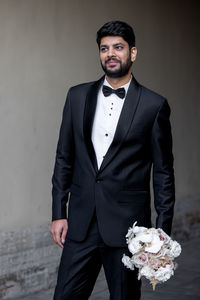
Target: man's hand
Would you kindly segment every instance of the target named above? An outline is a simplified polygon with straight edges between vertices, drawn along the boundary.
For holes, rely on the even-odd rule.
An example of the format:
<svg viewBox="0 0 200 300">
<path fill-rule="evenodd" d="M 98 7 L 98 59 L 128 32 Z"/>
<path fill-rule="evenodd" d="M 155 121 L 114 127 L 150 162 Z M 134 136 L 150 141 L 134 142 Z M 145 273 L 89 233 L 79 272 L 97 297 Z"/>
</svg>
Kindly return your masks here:
<svg viewBox="0 0 200 300">
<path fill-rule="evenodd" d="M 58 220 L 54 220 L 51 225 L 50 230 L 52 236 L 56 244 L 57 243 L 62 249 L 64 244 L 68 228 L 68 223 L 66 219 L 60 219 Z"/>
</svg>

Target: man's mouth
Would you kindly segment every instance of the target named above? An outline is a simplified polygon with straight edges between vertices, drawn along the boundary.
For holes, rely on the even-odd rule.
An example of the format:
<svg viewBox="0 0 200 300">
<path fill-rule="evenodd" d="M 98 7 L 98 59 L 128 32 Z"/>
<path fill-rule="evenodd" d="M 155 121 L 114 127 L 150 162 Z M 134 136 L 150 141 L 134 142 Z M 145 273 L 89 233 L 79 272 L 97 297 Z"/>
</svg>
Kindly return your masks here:
<svg viewBox="0 0 200 300">
<path fill-rule="evenodd" d="M 118 62 L 114 61 L 109 61 L 107 64 L 110 66 L 116 66 Z"/>
<path fill-rule="evenodd" d="M 106 61 L 106 64 L 111 67 L 112 67 L 116 66 L 119 62 L 119 61 L 114 59 L 110 59 Z"/>
</svg>

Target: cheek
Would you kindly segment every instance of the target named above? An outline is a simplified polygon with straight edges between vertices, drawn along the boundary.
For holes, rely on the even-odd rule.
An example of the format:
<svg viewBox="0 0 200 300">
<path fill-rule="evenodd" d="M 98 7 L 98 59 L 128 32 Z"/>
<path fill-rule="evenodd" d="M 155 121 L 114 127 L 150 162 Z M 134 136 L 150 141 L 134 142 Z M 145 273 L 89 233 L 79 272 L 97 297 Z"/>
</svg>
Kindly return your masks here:
<svg viewBox="0 0 200 300">
<path fill-rule="evenodd" d="M 118 58 L 122 61 L 120 62 L 124 62 L 122 63 L 126 62 L 128 56 L 124 53 L 118 53 Z"/>
<path fill-rule="evenodd" d="M 106 62 L 105 61 L 105 56 L 101 54 L 100 57 L 101 64 L 102 63 Z"/>
</svg>

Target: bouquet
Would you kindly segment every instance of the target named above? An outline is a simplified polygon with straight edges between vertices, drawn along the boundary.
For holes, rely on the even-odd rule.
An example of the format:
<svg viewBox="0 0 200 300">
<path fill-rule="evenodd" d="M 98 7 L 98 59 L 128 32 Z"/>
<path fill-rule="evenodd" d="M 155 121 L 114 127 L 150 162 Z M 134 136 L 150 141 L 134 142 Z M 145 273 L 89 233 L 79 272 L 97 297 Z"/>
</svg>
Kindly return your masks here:
<svg viewBox="0 0 200 300">
<path fill-rule="evenodd" d="M 176 241 L 174 241 L 161 229 L 150 228 L 150 229 L 143 227 L 136 226 L 136 221 L 131 228 L 130 227 L 126 236 L 126 241 L 128 245 L 128 248 L 132 255 L 131 257 L 124 254 L 122 260 L 123 264 L 128 268 L 132 270 L 136 267 L 139 271 L 138 276 L 138 280 L 143 276 L 150 280 L 151 285 L 152 283 L 153 290 L 155 290 L 156 284 L 167 281 L 174 274 L 174 270 L 177 268 L 177 264 L 172 261 L 181 254 L 181 248 L 180 244 Z"/>
</svg>

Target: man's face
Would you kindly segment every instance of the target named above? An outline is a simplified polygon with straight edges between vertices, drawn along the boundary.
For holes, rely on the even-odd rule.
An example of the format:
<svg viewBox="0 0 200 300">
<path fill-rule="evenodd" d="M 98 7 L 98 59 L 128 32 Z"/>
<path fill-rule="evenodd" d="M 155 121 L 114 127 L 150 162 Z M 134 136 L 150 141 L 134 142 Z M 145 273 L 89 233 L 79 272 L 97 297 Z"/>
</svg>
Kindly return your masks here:
<svg viewBox="0 0 200 300">
<path fill-rule="evenodd" d="M 136 57 L 137 51 L 135 47 L 131 48 L 131 50 L 129 49 L 129 45 L 122 37 L 118 36 L 106 36 L 101 39 L 100 48 L 100 58 L 102 67 L 105 73 L 108 77 L 114 78 L 118 78 L 127 75 L 130 71 L 131 73 L 131 68 L 132 64 Z"/>
</svg>

